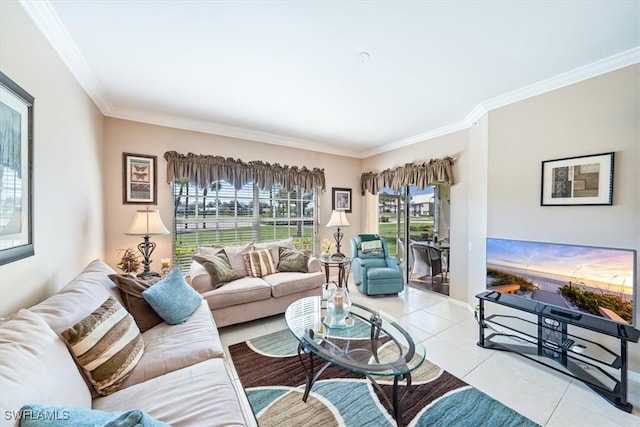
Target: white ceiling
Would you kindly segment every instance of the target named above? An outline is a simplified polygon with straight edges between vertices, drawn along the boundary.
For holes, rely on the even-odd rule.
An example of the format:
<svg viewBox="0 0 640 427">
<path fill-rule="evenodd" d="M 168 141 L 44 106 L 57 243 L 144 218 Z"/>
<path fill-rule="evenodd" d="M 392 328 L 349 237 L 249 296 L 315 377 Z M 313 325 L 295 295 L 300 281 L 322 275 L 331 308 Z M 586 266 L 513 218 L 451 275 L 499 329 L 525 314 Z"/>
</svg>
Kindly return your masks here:
<svg viewBox="0 0 640 427">
<path fill-rule="evenodd" d="M 20 1 L 25 8 L 105 115 L 361 158 L 469 126 L 487 110 L 640 61 L 640 1 L 298 1 L 72 1 Z M 360 52 L 367 52 L 370 60 L 362 62 Z"/>
</svg>

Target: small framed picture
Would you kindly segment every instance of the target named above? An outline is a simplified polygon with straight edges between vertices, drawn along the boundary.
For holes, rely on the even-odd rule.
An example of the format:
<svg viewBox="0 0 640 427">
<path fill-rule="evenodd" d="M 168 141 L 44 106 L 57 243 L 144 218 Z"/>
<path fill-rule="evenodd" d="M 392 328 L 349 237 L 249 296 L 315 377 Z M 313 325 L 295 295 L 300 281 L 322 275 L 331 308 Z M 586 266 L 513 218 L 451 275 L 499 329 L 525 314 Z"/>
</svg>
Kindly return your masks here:
<svg viewBox="0 0 640 427">
<path fill-rule="evenodd" d="M 128 153 L 123 153 L 123 204 L 157 204 L 157 179 L 156 170 L 157 156 L 153 156 Z"/>
<path fill-rule="evenodd" d="M 560 159 L 546 161 L 542 161 L 542 177 L 541 206 L 594 205 L 612 205 L 614 158 L 614 152 Z"/>
<path fill-rule="evenodd" d="M 344 211 L 348 213 L 352 213 L 352 207 L 351 203 L 352 197 L 352 190 L 349 188 L 340 188 L 332 187 L 332 210 L 339 210 Z"/>
</svg>

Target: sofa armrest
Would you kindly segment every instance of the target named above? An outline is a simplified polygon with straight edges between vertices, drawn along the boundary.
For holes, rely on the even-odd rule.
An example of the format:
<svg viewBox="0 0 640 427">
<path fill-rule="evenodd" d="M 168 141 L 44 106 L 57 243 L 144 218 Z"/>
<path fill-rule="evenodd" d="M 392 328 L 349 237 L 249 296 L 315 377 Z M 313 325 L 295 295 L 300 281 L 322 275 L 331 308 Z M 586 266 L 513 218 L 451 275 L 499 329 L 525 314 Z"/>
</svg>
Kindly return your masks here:
<svg viewBox="0 0 640 427">
<path fill-rule="evenodd" d="M 313 273 L 322 271 L 320 261 L 316 257 L 310 256 L 309 255 L 308 264 L 307 262 L 308 271 L 309 273 Z"/>
</svg>

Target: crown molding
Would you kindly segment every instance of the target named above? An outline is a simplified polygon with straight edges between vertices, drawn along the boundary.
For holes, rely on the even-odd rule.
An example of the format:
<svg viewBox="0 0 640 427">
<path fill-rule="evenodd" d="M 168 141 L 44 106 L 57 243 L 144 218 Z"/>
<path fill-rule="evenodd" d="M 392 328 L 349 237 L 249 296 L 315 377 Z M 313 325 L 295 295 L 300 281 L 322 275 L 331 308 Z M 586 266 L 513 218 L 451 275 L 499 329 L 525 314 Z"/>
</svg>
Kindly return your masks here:
<svg viewBox="0 0 640 427">
<path fill-rule="evenodd" d="M 176 117 L 176 116 L 145 112 L 131 111 L 116 109 L 107 114 L 108 117 L 180 129 L 252 141 L 282 146 L 309 151 L 315 151 L 327 154 L 333 154 L 346 157 L 361 158 L 361 153 L 353 150 L 348 150 L 323 142 L 301 139 L 259 131 L 208 122 Z M 322 147 L 321 150 L 308 148 L 311 146 Z"/>
<path fill-rule="evenodd" d="M 555 90 L 635 64 L 640 63 L 640 46 L 631 49 L 587 65 L 502 95 L 479 103 L 464 119 L 456 123 L 401 140 L 387 144 L 365 152 L 361 153 L 361 159 L 417 143 L 432 139 L 465 129 L 475 124 L 483 116 L 492 110 Z"/>
<path fill-rule="evenodd" d="M 70 71 L 88 95 L 94 102 L 104 115 L 108 114 L 113 109 L 109 102 L 101 85 L 95 76 L 61 21 L 48 0 L 30 1 L 32 0 L 19 0 L 19 3 L 54 49 Z"/>
<path fill-rule="evenodd" d="M 491 99 L 482 102 L 481 104 L 489 111 L 511 104 L 558 89 L 626 67 L 640 62 L 640 47 L 634 48 L 556 76 L 544 80 Z"/>
</svg>

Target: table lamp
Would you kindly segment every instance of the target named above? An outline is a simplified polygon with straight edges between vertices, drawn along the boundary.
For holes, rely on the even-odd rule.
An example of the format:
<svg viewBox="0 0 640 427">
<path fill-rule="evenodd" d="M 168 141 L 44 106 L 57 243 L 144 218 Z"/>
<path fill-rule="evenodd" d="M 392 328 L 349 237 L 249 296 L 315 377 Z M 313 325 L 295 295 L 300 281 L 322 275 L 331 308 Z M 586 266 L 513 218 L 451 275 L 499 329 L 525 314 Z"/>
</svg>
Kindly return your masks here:
<svg viewBox="0 0 640 427">
<path fill-rule="evenodd" d="M 156 246 L 156 242 L 149 242 L 150 235 L 160 235 L 169 234 L 169 232 L 163 224 L 158 209 L 151 210 L 148 208 L 144 210 L 137 210 L 136 214 L 129 228 L 125 234 L 130 235 L 138 235 L 143 236 L 144 241 L 137 246 L 143 257 L 144 271 L 138 277 L 155 276 L 159 276 L 158 273 L 150 271 L 150 267 L 151 261 L 150 257 Z"/>
<path fill-rule="evenodd" d="M 346 256 L 340 252 L 341 241 L 343 237 L 343 233 L 341 233 L 340 228 L 343 227 L 349 227 L 350 225 L 347 219 L 345 211 L 333 210 L 330 220 L 326 226 L 329 227 L 337 227 L 337 231 L 333 235 L 336 241 L 336 252 L 330 256 L 335 259 L 339 258 L 343 258 Z"/>
</svg>

